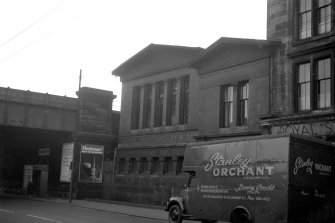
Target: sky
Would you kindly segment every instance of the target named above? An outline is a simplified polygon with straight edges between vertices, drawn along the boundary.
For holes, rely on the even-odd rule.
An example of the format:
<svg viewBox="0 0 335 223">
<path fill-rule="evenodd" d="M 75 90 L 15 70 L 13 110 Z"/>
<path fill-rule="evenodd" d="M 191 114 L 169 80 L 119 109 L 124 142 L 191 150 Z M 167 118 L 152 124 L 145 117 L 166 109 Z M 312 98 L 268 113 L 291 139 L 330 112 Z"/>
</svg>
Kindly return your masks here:
<svg viewBox="0 0 335 223">
<path fill-rule="evenodd" d="M 11 0 L 1 2 L 0 13 L 0 86 L 10 88 L 71 97 L 75 97 L 79 86 L 79 74 L 82 69 L 81 87 L 91 87 L 111 91 L 118 97 L 114 100 L 113 109 L 120 110 L 121 94 L 121 84 L 119 79 L 110 73 L 121 64 L 151 43 L 169 45 L 175 45 L 206 48 L 221 37 L 228 37 L 258 39 L 266 39 L 266 0 L 138 0 L 28 0 Z"/>
</svg>

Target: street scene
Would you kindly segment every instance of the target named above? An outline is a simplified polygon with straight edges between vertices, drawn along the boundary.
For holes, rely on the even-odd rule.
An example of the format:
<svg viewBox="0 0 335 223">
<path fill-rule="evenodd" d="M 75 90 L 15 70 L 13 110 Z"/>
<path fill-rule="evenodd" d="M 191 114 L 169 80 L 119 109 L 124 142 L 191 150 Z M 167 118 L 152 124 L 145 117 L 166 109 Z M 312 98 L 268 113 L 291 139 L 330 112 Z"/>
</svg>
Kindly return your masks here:
<svg viewBox="0 0 335 223">
<path fill-rule="evenodd" d="M 0 223 L 36 222 L 73 223 L 79 222 L 198 223 L 331 223 L 335 221 L 335 0 L 243 0 L 235 1 L 171 0 L 167 1 L 147 0 L 100 1 L 80 0 L 49 1 L 41 0 L 14 0 L 5 2 L 0 8 L 0 75 Z"/>
</svg>

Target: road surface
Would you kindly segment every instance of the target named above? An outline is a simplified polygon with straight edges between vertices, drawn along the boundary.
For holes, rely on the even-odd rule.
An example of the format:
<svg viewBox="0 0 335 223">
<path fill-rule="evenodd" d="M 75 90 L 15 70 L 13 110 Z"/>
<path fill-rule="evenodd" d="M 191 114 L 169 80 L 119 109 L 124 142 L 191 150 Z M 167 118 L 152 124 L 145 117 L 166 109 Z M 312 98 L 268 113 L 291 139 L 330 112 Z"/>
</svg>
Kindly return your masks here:
<svg viewBox="0 0 335 223">
<path fill-rule="evenodd" d="M 153 219 L 131 215 L 121 214 L 105 211 L 101 211 L 88 208 L 77 207 L 73 206 L 49 202 L 11 197 L 0 197 L 0 223 L 157 223 L 168 222 L 165 220 Z"/>
</svg>

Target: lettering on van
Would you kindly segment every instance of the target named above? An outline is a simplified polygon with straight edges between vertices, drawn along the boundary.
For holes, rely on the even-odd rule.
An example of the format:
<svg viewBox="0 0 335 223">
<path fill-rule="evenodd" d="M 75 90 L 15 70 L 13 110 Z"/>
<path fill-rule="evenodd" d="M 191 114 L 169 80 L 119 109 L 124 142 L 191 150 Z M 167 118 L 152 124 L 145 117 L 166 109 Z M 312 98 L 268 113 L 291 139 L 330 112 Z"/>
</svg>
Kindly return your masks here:
<svg viewBox="0 0 335 223">
<path fill-rule="evenodd" d="M 296 175 L 297 175 L 299 170 L 301 170 L 305 169 L 306 172 L 312 175 L 313 173 L 313 167 L 314 165 L 314 170 L 320 174 L 321 175 L 330 176 L 331 174 L 331 165 L 316 163 L 309 158 L 306 160 L 305 160 L 301 157 L 297 157 L 295 161 L 295 165 L 293 170 L 293 174 Z"/>
<path fill-rule="evenodd" d="M 240 185 L 236 188 L 235 189 L 236 192 L 242 191 L 246 191 L 248 195 L 249 194 L 258 194 L 263 191 L 274 191 L 275 187 L 275 185 L 274 184 L 268 185 L 259 184 L 257 185 L 248 185 L 238 184 Z"/>
<path fill-rule="evenodd" d="M 305 160 L 301 157 L 297 157 L 295 162 L 295 166 L 293 170 L 294 175 L 298 175 L 297 174 L 300 168 L 301 169 L 305 169 L 307 173 L 312 174 L 313 174 L 313 170 L 312 169 L 313 165 L 313 161 L 309 160 L 311 159 L 309 158 L 306 160 Z"/>
<path fill-rule="evenodd" d="M 274 166 L 269 166 L 265 165 L 253 167 L 248 166 L 253 160 L 249 158 L 243 158 L 241 154 L 236 155 L 233 159 L 226 159 L 223 154 L 218 153 L 214 153 L 209 160 L 209 161 L 205 166 L 205 171 L 207 172 L 212 171 L 213 176 L 222 176 L 220 177 L 237 176 L 247 177 L 254 176 L 271 176 L 274 170 Z"/>
</svg>

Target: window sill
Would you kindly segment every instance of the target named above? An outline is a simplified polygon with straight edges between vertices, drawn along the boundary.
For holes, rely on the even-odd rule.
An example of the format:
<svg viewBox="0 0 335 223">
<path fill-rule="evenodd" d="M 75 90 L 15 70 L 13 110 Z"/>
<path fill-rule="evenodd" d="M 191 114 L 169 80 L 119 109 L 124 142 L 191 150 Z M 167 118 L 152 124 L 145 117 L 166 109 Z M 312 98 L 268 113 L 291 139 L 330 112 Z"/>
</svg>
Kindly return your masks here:
<svg viewBox="0 0 335 223">
<path fill-rule="evenodd" d="M 292 42 L 292 47 L 293 47 L 305 44 L 319 40 L 323 40 L 322 39 L 330 37 L 335 35 L 335 31 L 331 31 L 331 32 L 326 33 L 314 36 L 304 39 L 300 39 L 294 38 Z"/>
</svg>

